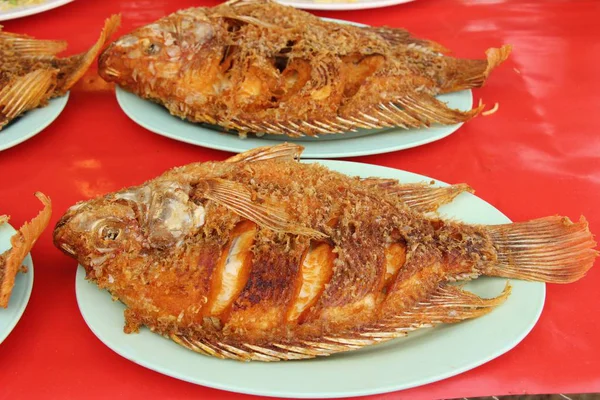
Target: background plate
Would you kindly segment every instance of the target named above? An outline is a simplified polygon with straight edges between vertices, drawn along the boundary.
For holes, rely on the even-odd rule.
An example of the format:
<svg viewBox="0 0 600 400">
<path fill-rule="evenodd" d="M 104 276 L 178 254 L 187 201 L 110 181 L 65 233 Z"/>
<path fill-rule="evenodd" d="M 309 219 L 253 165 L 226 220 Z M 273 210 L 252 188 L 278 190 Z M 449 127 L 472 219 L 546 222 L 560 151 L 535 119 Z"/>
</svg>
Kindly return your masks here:
<svg viewBox="0 0 600 400">
<path fill-rule="evenodd" d="M 111 301 L 110 295 L 85 279 L 84 269 L 79 267 L 76 278 L 76 292 L 79 308 L 86 322 L 95 335 L 110 348 L 127 359 L 158 372 L 183 380 L 207 386 L 236 392 L 285 397 L 342 397 L 372 394 L 404 389 L 443 379 L 471 369 L 505 353 L 521 341 L 534 326 L 542 310 L 545 296 L 545 284 L 513 280 L 512 294 L 504 304 L 486 316 L 458 324 L 440 326 L 411 333 L 408 337 L 356 351 L 319 359 L 270 363 L 253 362 L 247 363 L 220 359 L 199 355 L 145 329 L 138 334 L 123 334 L 123 304 Z M 440 213 L 471 223 L 496 224 L 510 222 L 499 210 L 473 195 L 464 192 L 452 203 L 443 207 Z M 350 175 L 375 176 L 398 179 L 404 182 L 430 181 L 430 178 L 398 170 L 371 165 L 338 161 L 320 162 L 333 169 Z M 466 288 L 486 297 L 497 296 L 507 282 L 503 279 L 483 277 L 467 284 Z"/>
<path fill-rule="evenodd" d="M 12 121 L 0 131 L 0 151 L 7 149 L 23 142 L 36 135 L 53 122 L 60 114 L 66 105 L 69 97 L 69 92 L 65 96 L 59 97 L 51 100 L 47 106 L 41 108 L 37 108 L 26 112 L 20 117 Z"/>
<path fill-rule="evenodd" d="M 303 9 L 320 10 L 352 10 L 376 8 L 390 6 L 410 2 L 415 0 L 357 0 L 351 1 L 329 0 L 277 0 L 279 3 L 290 6 Z"/>
<path fill-rule="evenodd" d="M 36 14 L 64 5 L 73 1 L 74 0 L 47 0 L 43 2 L 44 3 L 28 6 L 24 6 L 13 8 L 8 10 L 0 11 L 0 21 L 13 19 L 31 15 Z"/>
<path fill-rule="evenodd" d="M 216 128 L 210 128 L 204 125 L 191 123 L 171 115 L 163 106 L 143 99 L 117 86 L 116 92 L 118 103 L 126 114 L 134 121 L 143 127 L 153 132 L 176 140 L 209 148 L 240 153 L 256 147 L 278 144 L 282 141 L 297 142 L 306 147 L 302 155 L 307 158 L 330 158 L 349 157 L 385 153 L 415 147 L 441 139 L 456 131 L 463 123 L 446 126 L 438 125 L 423 129 L 412 129 L 408 130 L 397 128 L 370 131 L 362 130 L 356 133 L 322 136 L 318 138 L 304 138 L 294 139 L 286 136 L 268 135 L 258 138 L 251 135 L 246 139 L 240 139 L 236 134 L 219 132 Z M 471 90 L 438 96 L 440 100 L 447 102 L 450 107 L 465 111 L 471 109 L 473 102 Z"/>
<path fill-rule="evenodd" d="M 15 283 L 7 309 L 0 308 L 0 344 L 9 335 L 21 317 L 26 307 L 30 297 L 33 285 L 34 273 L 32 260 L 29 253 L 24 260 L 23 264 L 28 267 L 28 273 L 18 273 L 15 280 Z M 10 238 L 15 233 L 15 229 L 7 223 L 0 225 L 0 254 L 10 248 Z"/>
</svg>

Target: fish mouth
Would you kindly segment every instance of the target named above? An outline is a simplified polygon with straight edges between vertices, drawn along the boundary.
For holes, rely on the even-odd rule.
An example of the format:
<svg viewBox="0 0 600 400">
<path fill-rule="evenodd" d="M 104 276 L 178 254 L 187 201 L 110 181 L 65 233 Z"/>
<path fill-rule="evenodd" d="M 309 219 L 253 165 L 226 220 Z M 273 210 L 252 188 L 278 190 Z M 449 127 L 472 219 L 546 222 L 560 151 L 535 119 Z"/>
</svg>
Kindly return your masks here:
<svg viewBox="0 0 600 400">
<path fill-rule="evenodd" d="M 66 230 L 66 226 L 73 216 L 67 213 L 61 217 L 55 226 L 53 233 L 53 242 L 56 247 L 71 257 L 75 257 L 76 253 L 72 246 L 69 244 L 68 235 Z"/>
</svg>

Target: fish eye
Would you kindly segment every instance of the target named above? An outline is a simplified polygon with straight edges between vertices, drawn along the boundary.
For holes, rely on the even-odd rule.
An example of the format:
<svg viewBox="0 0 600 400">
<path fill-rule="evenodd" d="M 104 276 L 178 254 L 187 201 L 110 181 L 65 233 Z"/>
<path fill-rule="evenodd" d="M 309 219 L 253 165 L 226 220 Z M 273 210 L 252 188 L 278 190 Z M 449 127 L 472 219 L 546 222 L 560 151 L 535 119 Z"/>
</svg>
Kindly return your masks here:
<svg viewBox="0 0 600 400">
<path fill-rule="evenodd" d="M 121 229 L 106 225 L 102 227 L 101 226 L 99 233 L 103 240 L 108 240 L 113 241 L 117 239 L 120 235 L 121 233 Z"/>
<path fill-rule="evenodd" d="M 146 48 L 146 52 L 148 55 L 152 55 L 158 53 L 160 50 L 160 45 L 155 43 L 150 43 L 148 47 Z"/>
</svg>

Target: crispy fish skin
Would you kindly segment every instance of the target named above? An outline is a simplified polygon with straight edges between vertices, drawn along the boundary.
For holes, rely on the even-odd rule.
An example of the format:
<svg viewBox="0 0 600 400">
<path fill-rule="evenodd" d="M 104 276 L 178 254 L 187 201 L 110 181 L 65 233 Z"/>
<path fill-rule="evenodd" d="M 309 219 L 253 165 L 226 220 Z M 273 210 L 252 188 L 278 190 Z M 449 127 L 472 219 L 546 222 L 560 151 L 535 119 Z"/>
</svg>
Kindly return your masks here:
<svg viewBox="0 0 600 400">
<path fill-rule="evenodd" d="M 87 51 L 83 53 L 64 58 L 58 58 L 58 54 L 66 49 L 67 43 L 63 41 L 39 40 L 29 36 L 5 32 L 0 29 L 0 130 L 12 120 L 27 111 L 39 107 L 45 106 L 50 99 L 66 94 L 75 83 L 82 77 L 107 41 L 120 24 L 120 16 L 114 15 L 107 19 L 103 30 L 97 42 Z"/>
<path fill-rule="evenodd" d="M 57 224 L 54 233 L 54 244 L 86 267 L 87 277 L 127 305 L 125 332 L 135 332 L 143 325 L 197 352 L 225 358 L 268 361 L 316 357 L 351 350 L 404 335 L 411 330 L 444 322 L 456 322 L 485 314 L 503 302 L 511 292 L 509 287 L 496 299 L 483 299 L 446 283 L 486 275 L 566 283 L 581 278 L 593 264 L 597 253 L 585 219 L 573 224 L 567 218 L 551 217 L 524 223 L 494 226 L 473 226 L 426 216 L 420 212 L 423 202 L 407 203 L 402 192 L 427 198 L 437 190 L 410 184 L 404 192 L 401 184 L 347 177 L 317 164 L 303 164 L 295 162 L 296 146 L 282 145 L 241 154 L 225 162 L 196 163 L 173 169 L 142 185 L 80 203 L 70 208 Z M 456 194 L 448 192 L 444 202 Z"/>
<path fill-rule="evenodd" d="M 234 0 L 212 8 L 196 8 L 179 11 L 121 37 L 105 50 L 99 60 L 99 72 L 105 80 L 113 82 L 142 97 L 162 104 L 174 115 L 194 122 L 214 124 L 237 131 L 243 136 L 250 132 L 294 136 L 332 134 L 364 128 L 368 129 L 400 126 L 406 128 L 463 122 L 478 114 L 483 106 L 464 112 L 451 109 L 433 97 L 438 94 L 482 86 L 491 71 L 509 56 L 510 46 L 489 50 L 485 60 L 462 60 L 439 54 L 446 49 L 437 43 L 412 37 L 407 31 L 401 29 L 360 27 L 325 21 L 305 12 L 270 1 Z"/>
</svg>

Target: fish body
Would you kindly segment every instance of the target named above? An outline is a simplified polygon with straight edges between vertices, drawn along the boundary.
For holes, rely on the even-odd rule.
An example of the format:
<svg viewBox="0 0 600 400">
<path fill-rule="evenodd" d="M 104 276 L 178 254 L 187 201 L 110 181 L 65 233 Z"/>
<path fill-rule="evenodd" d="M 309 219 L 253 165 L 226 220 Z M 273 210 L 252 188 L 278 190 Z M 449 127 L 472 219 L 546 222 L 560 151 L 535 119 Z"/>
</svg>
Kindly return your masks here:
<svg viewBox="0 0 600 400">
<path fill-rule="evenodd" d="M 120 22 L 120 16 L 113 16 L 107 20 L 98 41 L 86 52 L 65 58 L 61 58 L 56 55 L 65 50 L 67 46 L 66 41 L 38 40 L 29 36 L 5 32 L 0 29 L 0 130 L 12 120 L 28 110 L 43 106 L 52 98 L 62 96 L 83 76 L 110 36 L 117 28 Z"/>
<path fill-rule="evenodd" d="M 105 80 L 114 82 L 144 98 L 163 104 L 170 113 L 193 122 L 216 124 L 244 135 L 249 132 L 296 136 L 341 133 L 359 128 L 422 127 L 435 123 L 452 124 L 470 119 L 481 111 L 481 107 L 465 112 L 450 109 L 433 97 L 438 94 L 482 86 L 491 70 L 509 57 L 510 46 L 488 50 L 487 60 L 462 60 L 442 55 L 443 47 L 437 43 L 412 37 L 407 31 L 400 29 L 361 27 L 322 20 L 308 13 L 270 1 L 234 0 L 212 8 L 194 8 L 179 11 L 121 37 L 105 50 L 99 60 L 99 72 Z"/>
<path fill-rule="evenodd" d="M 434 188 L 375 179 L 363 180 L 342 175 L 315 164 L 301 164 L 292 159 L 299 149 L 295 146 L 283 145 L 240 154 L 224 162 L 197 163 L 174 169 L 147 183 L 72 206 L 57 224 L 54 234 L 55 245 L 79 261 L 89 278 L 125 304 L 125 332 L 136 332 L 142 325 L 195 351 L 225 358 L 267 361 L 315 357 L 350 350 L 398 337 L 411 330 L 442 322 L 456 322 L 487 313 L 509 296 L 509 288 L 496 299 L 482 299 L 447 282 L 489 275 L 568 283 L 581 277 L 592 265 L 596 255 L 595 244 L 584 220 L 573 224 L 565 218 L 555 217 L 519 224 L 490 227 L 468 225 L 427 216 L 423 213 L 449 201 L 466 187 Z"/>
</svg>

